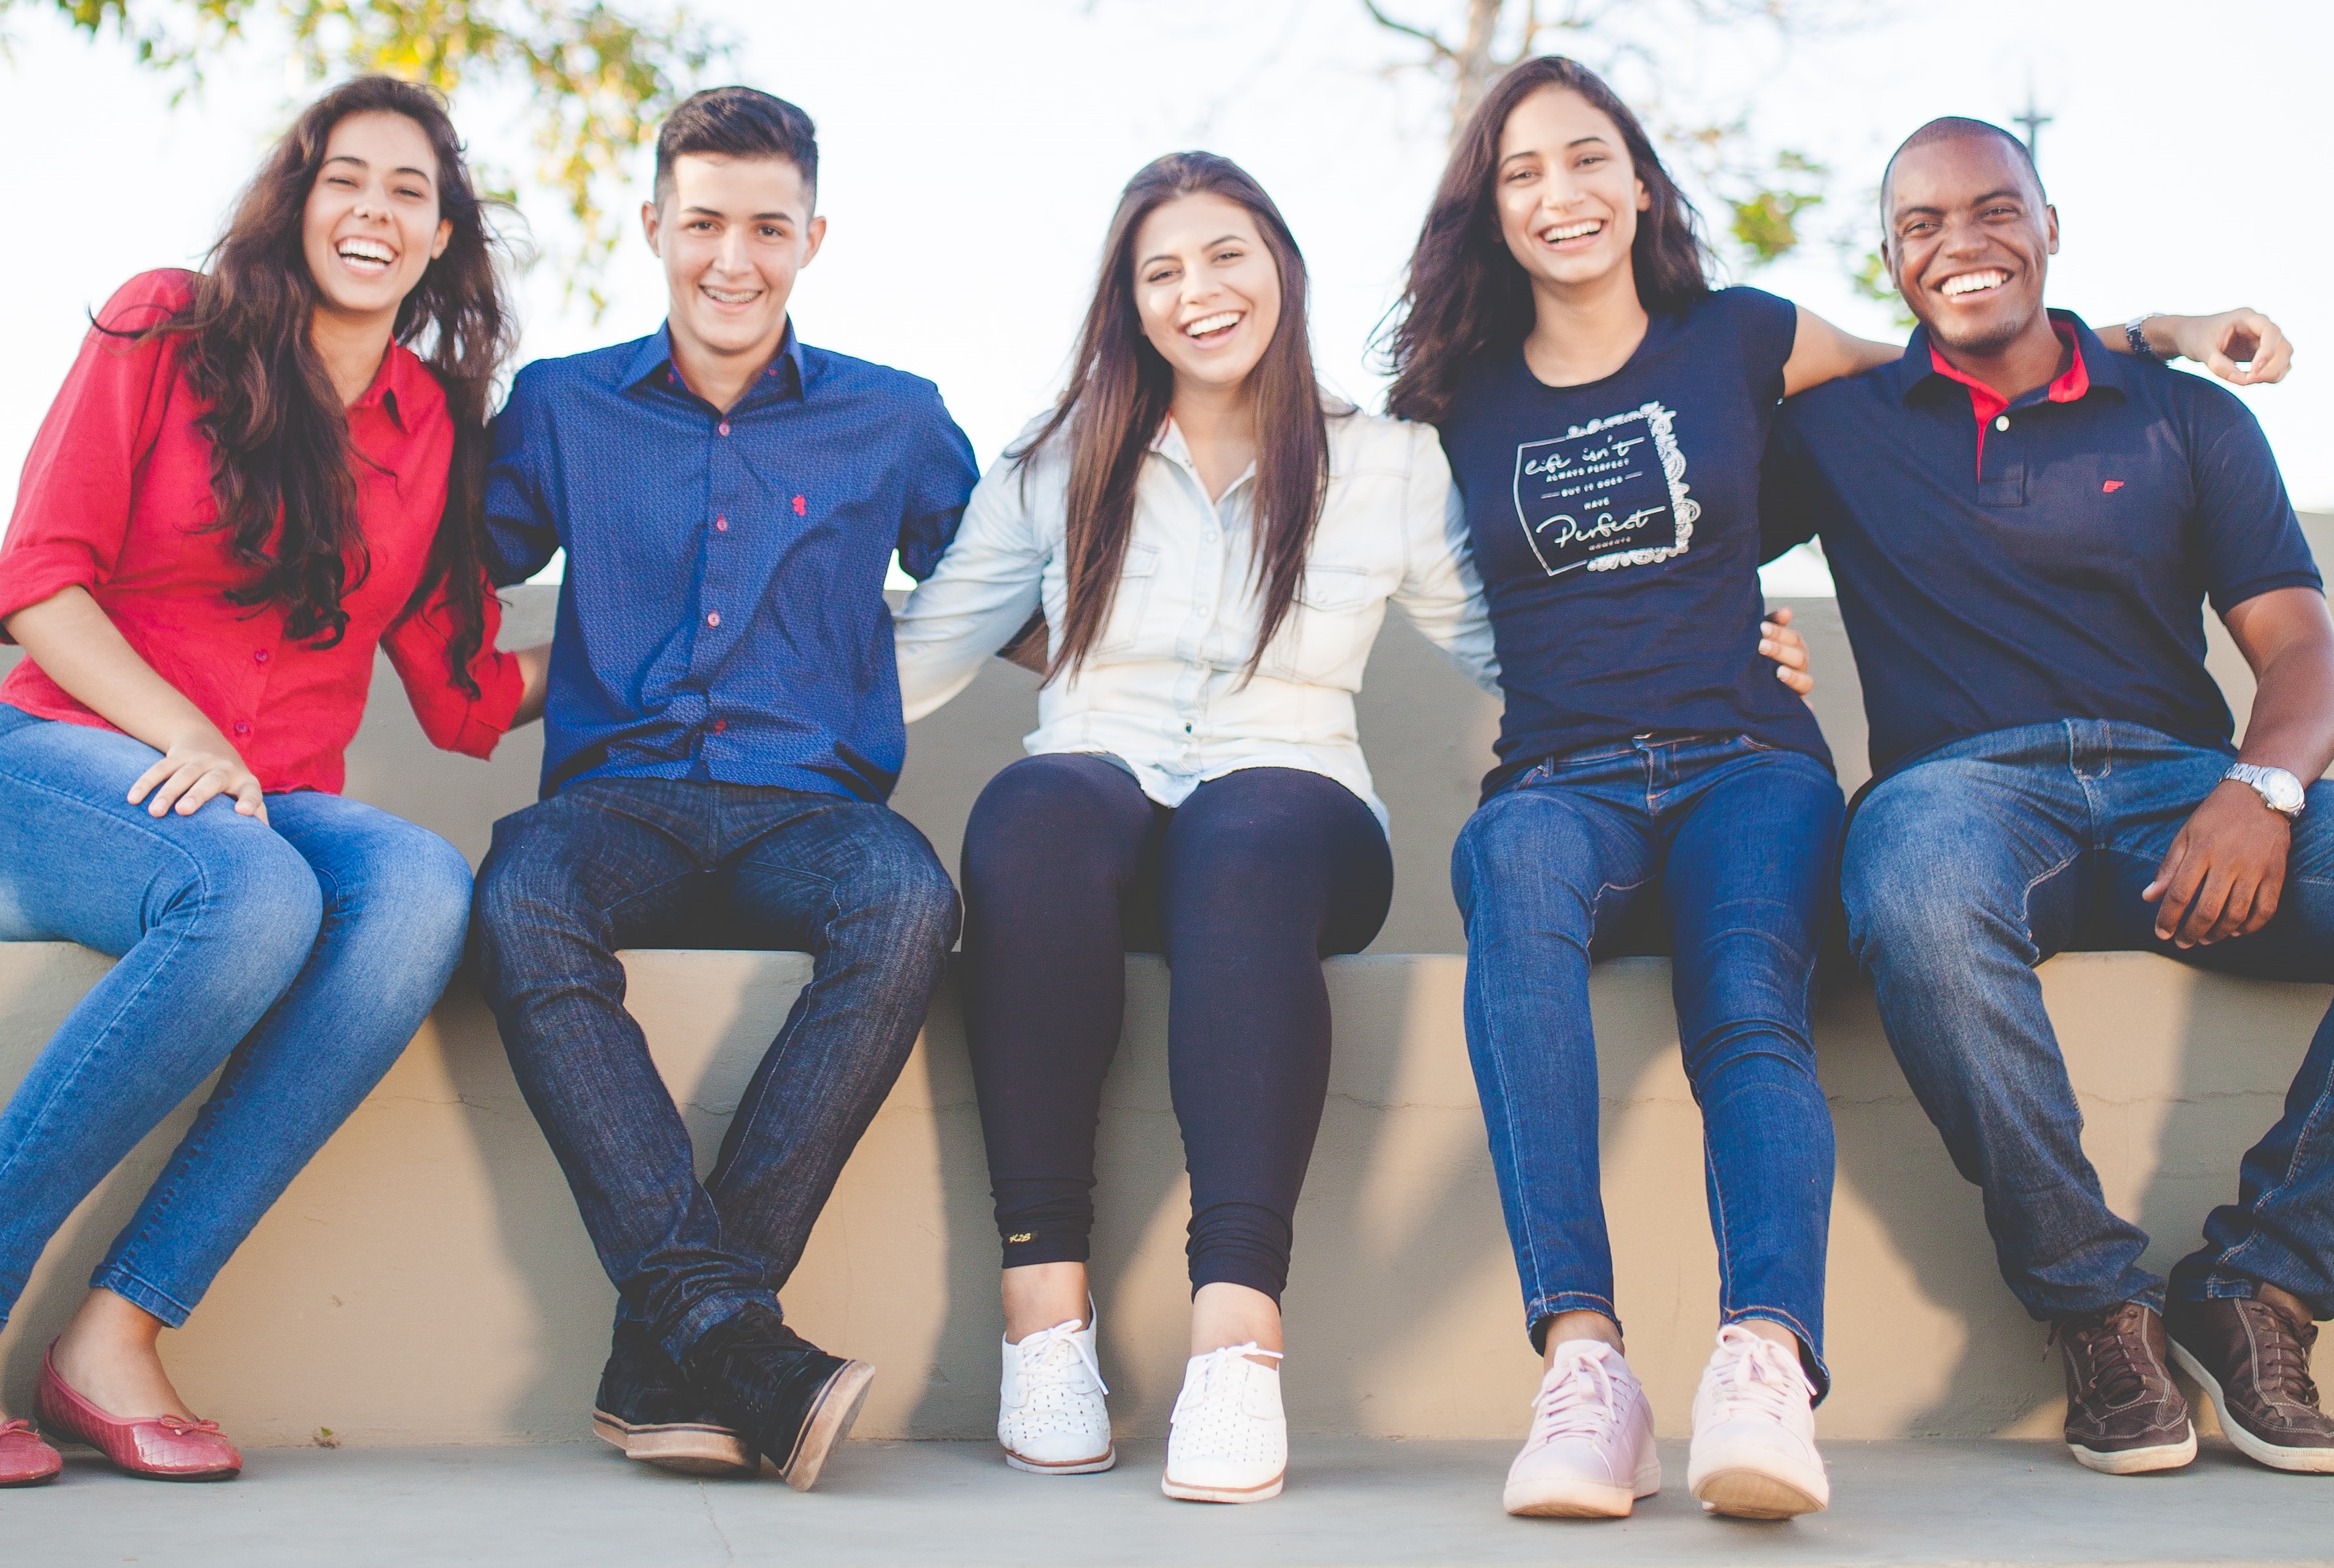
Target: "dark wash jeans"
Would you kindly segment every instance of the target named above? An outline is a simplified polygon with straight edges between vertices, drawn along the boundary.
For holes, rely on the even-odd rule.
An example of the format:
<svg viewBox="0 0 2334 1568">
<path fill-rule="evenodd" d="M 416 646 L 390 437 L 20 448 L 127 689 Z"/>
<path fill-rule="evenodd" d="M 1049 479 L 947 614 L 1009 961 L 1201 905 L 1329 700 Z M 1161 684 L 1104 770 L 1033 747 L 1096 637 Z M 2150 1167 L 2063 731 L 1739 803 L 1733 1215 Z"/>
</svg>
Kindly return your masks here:
<svg viewBox="0 0 2334 1568">
<path fill-rule="evenodd" d="M 646 1323 L 676 1361 L 709 1328 L 752 1300 L 774 1305 L 841 1170 L 905 1063 L 959 927 L 957 894 L 921 832 L 886 806 L 834 796 L 706 781 L 590 779 L 499 822 L 478 878 L 475 923 L 484 985 L 519 1084 L 563 1168 L 625 1316 Z M 710 1178 L 698 1181 L 689 1134 L 628 1010 L 617 948 L 686 945 L 808 950 L 815 970 L 740 1099 Z"/>
<path fill-rule="evenodd" d="M 2032 1316 L 2042 1321 L 2134 1300 L 2162 1307 L 2166 1283 L 2138 1265 L 2146 1235 L 2110 1211 L 2080 1143 L 2082 1120 L 2033 969 L 2044 957 L 2066 949 L 2141 949 L 2238 976 L 2323 983 L 2334 977 L 2334 785 L 2313 784 L 2293 833 L 2281 905 L 2271 923 L 2253 935 L 2183 951 L 2153 937 L 2156 907 L 2139 899 L 2183 823 L 2217 784 L 2231 757 L 2139 726 L 2098 720 L 2071 720 L 1992 732 L 1948 746 L 1875 786 L 1859 805 L 1847 836 L 1843 880 L 1853 948 L 1875 985 L 1893 1049 L 1963 1177 L 1980 1186 L 2004 1279 Z M 2170 1288 L 2184 1300 L 2251 1296 L 2263 1280 L 2295 1293 L 2321 1318 L 2334 1315 L 2334 1014 L 2310 1044 L 2277 1124 L 2242 1159 L 2237 1201 L 2211 1212 L 2203 1246 L 2175 1267 Z"/>
<path fill-rule="evenodd" d="M 1469 935 L 1465 1028 L 1535 1346 L 1551 1313 L 1590 1309 L 1618 1319 L 1601 1193 L 1598 1078 L 1587 988 L 1592 958 L 1609 956 L 1616 938 L 1657 918 L 1673 952 L 1673 994 L 1686 1071 L 1704 1120 L 1707 1197 L 1720 1255 L 1722 1320 L 1767 1319 L 1797 1334 L 1819 1392 L 1829 1385 L 1821 1358 L 1824 1283 L 1834 1159 L 1833 1126 L 1816 1074 L 1809 1024 L 1815 967 L 1831 907 L 1843 803 L 1830 769 L 1813 757 L 1733 736 L 1638 740 L 1558 757 L 1522 774 L 1473 813 L 1453 850 L 1453 882 Z"/>
</svg>

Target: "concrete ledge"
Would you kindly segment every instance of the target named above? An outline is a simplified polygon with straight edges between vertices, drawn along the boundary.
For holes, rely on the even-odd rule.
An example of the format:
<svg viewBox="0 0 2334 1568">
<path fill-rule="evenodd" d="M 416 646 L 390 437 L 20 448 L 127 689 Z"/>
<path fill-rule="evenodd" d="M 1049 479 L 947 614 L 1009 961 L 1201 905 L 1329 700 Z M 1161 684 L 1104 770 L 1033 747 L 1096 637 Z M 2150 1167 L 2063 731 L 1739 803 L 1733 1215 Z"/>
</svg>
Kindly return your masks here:
<svg viewBox="0 0 2334 1568">
<path fill-rule="evenodd" d="M 248 1444 L 441 1444 L 579 1439 L 613 1303 L 549 1152 L 511 1081 L 490 1017 L 463 978 L 405 1056 L 265 1221 L 168 1353 L 187 1396 Z M 1484 1439 L 1519 1435 L 1534 1375 L 1460 1026 L 1461 958 L 1362 956 L 1327 965 L 1338 1036 L 1330 1103 L 1298 1223 L 1287 1387 L 1293 1426 L 1305 1434 Z M 1837 1391 L 1821 1414 L 1828 1438 L 2047 1434 L 2057 1429 L 2058 1370 L 1998 1279 L 1974 1193 L 1955 1176 L 1886 1051 L 1868 996 L 1852 991 L 1826 1002 L 1818 1039 L 1840 1143 L 1828 1313 Z M 882 1369 L 859 1430 L 866 1438 L 982 1438 L 993 1429 L 998 1314 L 984 1161 L 953 996 L 943 991 L 913 1059 L 844 1177 L 786 1301 L 804 1332 Z M 2150 1261 L 2162 1268 L 2191 1246 L 2204 1212 L 2233 1190 L 2238 1155 L 2272 1120 L 2329 988 L 2233 980 L 2141 954 L 2059 957 L 2042 973 L 2088 1118 L 2087 1142 L 2114 1202 L 2159 1237 Z M 1699 1119 L 1679 1067 L 1665 961 L 1631 958 L 1601 968 L 1594 993 L 1603 1074 L 1605 1189 L 1632 1351 L 1666 1431 L 1681 1431 L 1714 1319 L 1717 1273 L 1703 1207 Z M 1161 1434 L 1182 1368 L 1186 1188 L 1165 1076 L 1163 966 L 1131 958 L 1127 1034 L 1105 1097 L 1097 1269 L 1106 1372 L 1123 1433 Z M 706 1157 L 808 969 L 799 954 L 656 950 L 626 955 L 633 1006 Z M 52 1248 L 0 1344 L 0 1392 L 24 1409 L 40 1352 L 192 1111 L 159 1129 L 86 1203 Z M 107 961 L 68 944 L 0 945 L 0 1095 Z"/>
</svg>

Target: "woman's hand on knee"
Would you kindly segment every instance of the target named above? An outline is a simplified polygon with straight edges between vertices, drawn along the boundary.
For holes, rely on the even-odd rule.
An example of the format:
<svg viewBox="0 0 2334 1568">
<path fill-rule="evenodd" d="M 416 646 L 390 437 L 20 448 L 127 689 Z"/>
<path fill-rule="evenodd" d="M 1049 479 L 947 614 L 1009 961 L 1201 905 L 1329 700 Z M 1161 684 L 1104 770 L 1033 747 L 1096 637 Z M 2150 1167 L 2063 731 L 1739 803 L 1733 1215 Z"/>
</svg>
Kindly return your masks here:
<svg viewBox="0 0 2334 1568">
<path fill-rule="evenodd" d="M 236 751 L 213 728 L 174 738 L 160 758 L 138 778 L 126 797 L 130 804 L 146 803 L 149 813 L 159 819 L 174 807 L 179 815 L 190 815 L 216 795 L 224 794 L 235 799 L 236 813 L 268 821 L 262 785 Z"/>
</svg>

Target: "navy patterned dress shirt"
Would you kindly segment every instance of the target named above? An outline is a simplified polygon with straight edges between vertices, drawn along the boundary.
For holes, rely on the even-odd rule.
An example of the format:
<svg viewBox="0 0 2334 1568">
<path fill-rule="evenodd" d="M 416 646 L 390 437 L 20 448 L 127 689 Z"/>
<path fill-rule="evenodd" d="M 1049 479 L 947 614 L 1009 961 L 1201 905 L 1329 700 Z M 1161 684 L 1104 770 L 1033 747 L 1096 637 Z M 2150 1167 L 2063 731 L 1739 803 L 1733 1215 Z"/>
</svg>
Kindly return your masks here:
<svg viewBox="0 0 2334 1568">
<path fill-rule="evenodd" d="M 541 794 L 597 776 L 690 778 L 878 800 L 889 797 L 904 760 L 905 739 L 884 579 L 894 549 L 910 576 L 928 576 L 953 536 L 978 473 L 969 444 L 930 381 L 798 343 L 790 326 L 783 348 L 757 383 L 726 415 L 690 391 L 674 367 L 665 330 L 633 342 L 526 367 L 496 423 L 487 495 L 492 575 L 499 585 L 526 580 L 566 550 L 550 676 Z"/>
</svg>

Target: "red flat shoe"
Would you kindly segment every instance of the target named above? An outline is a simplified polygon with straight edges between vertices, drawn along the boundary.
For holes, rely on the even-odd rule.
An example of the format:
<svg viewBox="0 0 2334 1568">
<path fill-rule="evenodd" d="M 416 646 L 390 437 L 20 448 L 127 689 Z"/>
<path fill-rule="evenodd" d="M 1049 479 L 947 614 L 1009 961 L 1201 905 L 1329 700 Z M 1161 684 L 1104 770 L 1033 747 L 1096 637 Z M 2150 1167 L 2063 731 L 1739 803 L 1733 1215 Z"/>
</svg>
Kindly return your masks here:
<svg viewBox="0 0 2334 1568">
<path fill-rule="evenodd" d="M 53 1345 L 36 1383 L 35 1407 L 39 1421 L 52 1435 L 89 1443 L 125 1473 L 140 1477 L 188 1481 L 226 1480 L 237 1476 L 244 1461 L 237 1448 L 222 1436 L 216 1421 L 192 1421 L 172 1415 L 123 1421 L 103 1411 L 65 1384 L 53 1367 Z"/>
<path fill-rule="evenodd" d="M 39 1438 L 31 1421 L 19 1419 L 0 1422 L 0 1487 L 27 1486 L 53 1479 L 62 1470 L 62 1458 L 58 1451 Z"/>
</svg>

